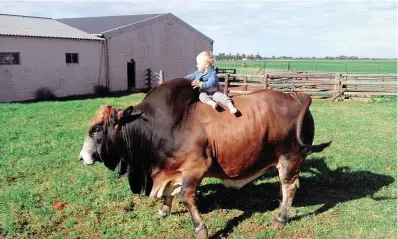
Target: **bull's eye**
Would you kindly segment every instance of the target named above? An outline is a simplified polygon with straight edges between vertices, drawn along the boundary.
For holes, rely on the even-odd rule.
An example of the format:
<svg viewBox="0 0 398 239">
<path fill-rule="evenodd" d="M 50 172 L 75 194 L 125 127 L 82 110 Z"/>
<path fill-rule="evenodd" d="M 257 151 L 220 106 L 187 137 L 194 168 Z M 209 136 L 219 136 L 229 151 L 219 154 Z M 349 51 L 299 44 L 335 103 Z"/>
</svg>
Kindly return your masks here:
<svg viewBox="0 0 398 239">
<path fill-rule="evenodd" d="M 100 125 L 94 125 L 90 130 L 90 134 L 92 134 L 97 133 L 102 131 L 102 126 Z"/>
</svg>

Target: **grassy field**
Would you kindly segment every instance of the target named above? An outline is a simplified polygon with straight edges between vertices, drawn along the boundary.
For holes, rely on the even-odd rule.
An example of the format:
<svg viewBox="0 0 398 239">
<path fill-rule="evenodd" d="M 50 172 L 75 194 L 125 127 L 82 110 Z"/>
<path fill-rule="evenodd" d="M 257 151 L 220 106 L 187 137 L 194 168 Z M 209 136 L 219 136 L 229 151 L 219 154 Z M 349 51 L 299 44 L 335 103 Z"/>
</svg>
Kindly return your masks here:
<svg viewBox="0 0 398 239">
<path fill-rule="evenodd" d="M 92 166 L 85 166 L 77 160 L 89 122 L 99 105 L 107 103 L 120 107 L 138 103 L 142 99 L 143 93 L 121 97 L 52 102 L 0 104 L 0 234 L 0 238 L 156 238 L 164 239 L 193 238 L 194 234 L 188 213 L 178 198 L 174 202 L 172 215 L 160 220 L 155 217 L 160 201 L 131 195 L 125 176 L 120 178 L 99 163 Z M 224 188 L 217 179 L 206 179 L 200 188 L 199 206 L 212 238 L 330 238 L 396 238 L 397 207 L 396 170 L 397 148 L 397 101 L 386 101 L 369 103 L 355 102 L 334 102 L 315 101 L 311 107 L 316 124 L 315 144 L 333 139 L 333 145 L 322 153 L 311 155 L 303 167 L 301 181 L 293 206 L 292 221 L 281 229 L 271 229 L 270 224 L 278 212 L 279 183 L 274 171 L 238 191 Z M 53 208 L 58 200 L 62 207 Z"/>
<path fill-rule="evenodd" d="M 379 73 L 397 73 L 397 60 L 264 60 L 262 61 L 217 61 L 215 66 L 220 68 L 237 69 L 239 73 L 245 74 L 256 73 L 261 69 L 266 69 L 267 71 L 271 71 L 275 70 L 280 71 L 282 70 L 287 71 L 290 62 L 290 68 L 294 71 L 307 71 L 330 72 L 348 72 Z M 247 64 L 247 67 L 242 67 L 243 62 Z"/>
</svg>

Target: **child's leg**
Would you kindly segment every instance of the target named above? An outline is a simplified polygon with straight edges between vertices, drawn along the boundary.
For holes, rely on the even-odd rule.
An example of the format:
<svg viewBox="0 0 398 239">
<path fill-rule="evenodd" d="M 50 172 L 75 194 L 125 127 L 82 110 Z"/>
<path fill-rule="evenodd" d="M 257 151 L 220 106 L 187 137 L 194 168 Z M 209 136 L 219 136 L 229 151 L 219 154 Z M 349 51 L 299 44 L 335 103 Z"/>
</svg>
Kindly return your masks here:
<svg viewBox="0 0 398 239">
<path fill-rule="evenodd" d="M 212 97 L 214 101 L 222 103 L 228 107 L 230 111 L 230 113 L 234 114 L 238 111 L 237 110 L 233 103 L 231 98 L 224 94 L 218 91 L 212 95 Z"/>
<path fill-rule="evenodd" d="M 214 109 L 216 109 L 218 105 L 206 92 L 202 92 L 199 94 L 199 98 L 201 102 L 211 105 Z"/>
</svg>

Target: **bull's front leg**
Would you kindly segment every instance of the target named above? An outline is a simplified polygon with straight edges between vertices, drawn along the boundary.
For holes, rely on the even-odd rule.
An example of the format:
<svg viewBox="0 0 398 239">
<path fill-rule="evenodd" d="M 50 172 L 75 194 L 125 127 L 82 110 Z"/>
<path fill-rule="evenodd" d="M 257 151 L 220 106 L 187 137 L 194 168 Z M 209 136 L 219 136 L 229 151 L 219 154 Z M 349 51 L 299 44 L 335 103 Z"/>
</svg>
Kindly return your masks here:
<svg viewBox="0 0 398 239">
<path fill-rule="evenodd" d="M 296 190 L 299 186 L 299 173 L 298 171 L 301 165 L 304 160 L 301 156 L 294 157 L 285 155 L 281 155 L 279 159 L 278 165 L 277 166 L 281 185 L 282 201 L 279 213 L 277 217 L 274 221 L 274 226 L 277 226 L 285 224 L 288 222 L 290 212 L 292 203 L 295 195 Z"/>
<path fill-rule="evenodd" d="M 207 239 L 208 237 L 208 233 L 207 228 L 204 223 L 202 218 L 196 206 L 196 201 L 195 203 L 196 195 L 196 191 L 202 179 L 202 177 L 198 177 L 186 175 L 184 175 L 182 185 L 182 201 L 185 206 L 189 212 L 191 216 L 192 221 L 195 228 L 196 235 L 196 239 Z"/>
<path fill-rule="evenodd" d="M 172 203 L 174 196 L 165 196 L 163 199 L 163 203 L 158 213 L 158 217 L 161 218 L 162 218 L 170 214 Z"/>
</svg>

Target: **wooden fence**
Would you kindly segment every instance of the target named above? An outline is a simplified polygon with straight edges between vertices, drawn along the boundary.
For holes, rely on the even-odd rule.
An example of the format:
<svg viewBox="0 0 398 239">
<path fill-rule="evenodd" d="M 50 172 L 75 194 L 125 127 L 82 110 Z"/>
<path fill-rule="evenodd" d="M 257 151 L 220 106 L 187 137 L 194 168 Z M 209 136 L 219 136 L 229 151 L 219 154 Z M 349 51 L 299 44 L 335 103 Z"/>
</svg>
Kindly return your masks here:
<svg viewBox="0 0 398 239">
<path fill-rule="evenodd" d="M 341 83 L 341 91 L 343 91 L 343 94 L 347 96 L 363 96 L 386 95 L 397 95 L 397 74 L 374 74 L 352 73 L 345 73 L 341 75 L 343 79 Z"/>
<path fill-rule="evenodd" d="M 223 74 L 227 73 L 232 74 L 236 74 L 236 69 L 230 69 L 220 68 L 216 67 L 215 69 L 217 74 L 220 74 L 219 81 L 222 82 L 225 80 L 223 76 Z M 235 81 L 236 79 L 234 76 L 232 80 Z"/>
<path fill-rule="evenodd" d="M 365 97 L 377 95 L 397 95 L 397 74 L 387 74 L 343 73 L 312 73 L 290 72 L 269 72 L 261 75 L 226 74 L 219 74 L 225 78 L 224 84 L 224 93 L 232 95 L 249 93 L 255 90 L 262 89 L 271 89 L 283 92 L 304 92 L 316 98 L 325 98 L 333 101 L 339 98 L 358 97 Z M 237 77 L 241 82 L 230 82 L 230 77 Z"/>
<path fill-rule="evenodd" d="M 261 89 L 271 89 L 287 93 L 292 92 L 303 92 L 308 94 L 315 98 L 329 99 L 331 101 L 341 98 L 346 99 L 354 97 L 366 97 L 378 95 L 397 95 L 397 74 L 379 74 L 357 73 L 319 73 L 315 72 L 311 73 L 295 72 L 277 72 L 263 72 L 263 74 L 255 74 L 251 75 L 245 74 L 235 74 L 225 73 L 217 74 L 217 76 L 225 78 L 224 82 L 220 82 L 224 87 L 224 93 L 230 95 L 249 93 Z M 164 82 L 164 71 L 157 72 L 151 72 L 155 75 L 157 85 Z M 231 80 L 236 78 L 236 82 Z"/>
<path fill-rule="evenodd" d="M 147 76 L 145 85 L 147 86 L 147 89 L 149 89 L 153 87 L 157 86 L 163 83 L 164 81 L 164 71 L 162 70 L 158 71 L 160 72 L 155 72 L 150 69 L 152 68 L 148 68 L 147 71 Z"/>
</svg>

